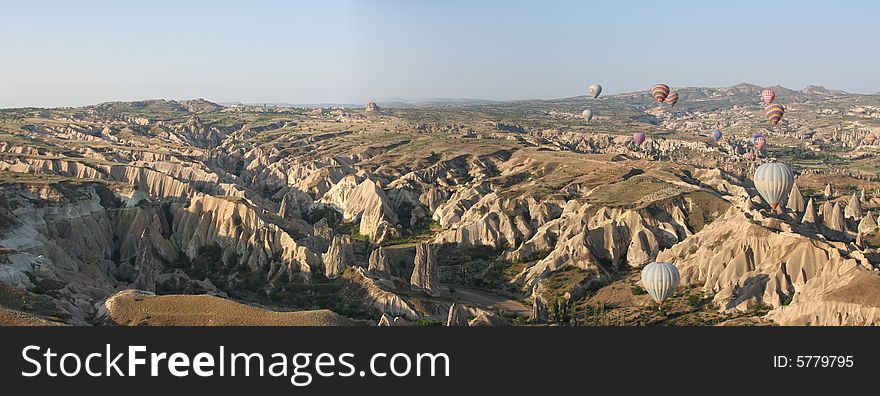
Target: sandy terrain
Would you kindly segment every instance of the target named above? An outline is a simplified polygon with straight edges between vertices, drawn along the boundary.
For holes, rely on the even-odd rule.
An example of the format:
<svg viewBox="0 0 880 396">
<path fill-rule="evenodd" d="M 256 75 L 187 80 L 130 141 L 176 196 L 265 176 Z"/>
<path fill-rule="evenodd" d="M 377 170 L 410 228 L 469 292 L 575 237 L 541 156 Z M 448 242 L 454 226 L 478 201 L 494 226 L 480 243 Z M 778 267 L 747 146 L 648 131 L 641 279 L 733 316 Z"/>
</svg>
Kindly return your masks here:
<svg viewBox="0 0 880 396">
<path fill-rule="evenodd" d="M 140 294 L 128 291 L 117 294 L 107 303 L 110 320 L 115 324 L 129 326 L 306 326 L 354 326 L 354 322 L 328 310 L 321 310 L 290 312 L 278 312 L 245 305 L 221 298 L 207 295 L 172 295 L 156 296 Z"/>
</svg>

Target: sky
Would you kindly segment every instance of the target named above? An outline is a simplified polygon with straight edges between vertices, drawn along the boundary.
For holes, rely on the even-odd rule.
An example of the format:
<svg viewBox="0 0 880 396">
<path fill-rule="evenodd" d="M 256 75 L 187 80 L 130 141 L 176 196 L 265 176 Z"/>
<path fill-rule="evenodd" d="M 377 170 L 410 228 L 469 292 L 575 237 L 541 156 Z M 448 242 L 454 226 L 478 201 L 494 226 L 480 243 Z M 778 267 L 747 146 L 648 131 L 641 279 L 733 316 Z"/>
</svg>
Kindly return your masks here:
<svg viewBox="0 0 880 396">
<path fill-rule="evenodd" d="M 595 1 L 425 1 L 419 0 L 301 1 L 16 1 L 0 0 L 0 107 L 39 107 L 76 106 L 120 100 L 203 98 L 218 102 L 273 103 L 354 103 L 431 98 L 546 99 L 583 95 L 589 83 L 601 83 L 606 94 L 647 89 L 658 81 L 676 86 L 728 86 L 743 82 L 768 86 L 777 84 L 798 90 L 811 84 L 858 93 L 880 92 L 880 23 L 880 2 L 871 0 L 805 1 Z"/>
</svg>

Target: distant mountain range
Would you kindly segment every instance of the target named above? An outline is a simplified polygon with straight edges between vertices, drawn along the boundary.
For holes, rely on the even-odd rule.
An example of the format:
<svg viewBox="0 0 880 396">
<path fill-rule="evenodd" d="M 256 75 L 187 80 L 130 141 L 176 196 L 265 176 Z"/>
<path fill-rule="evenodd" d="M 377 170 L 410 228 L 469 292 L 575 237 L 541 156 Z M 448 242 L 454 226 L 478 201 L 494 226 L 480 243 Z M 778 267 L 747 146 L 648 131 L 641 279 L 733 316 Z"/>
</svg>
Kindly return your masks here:
<svg viewBox="0 0 880 396">
<path fill-rule="evenodd" d="M 356 109 L 365 107 L 367 103 L 345 103 L 341 102 L 309 103 L 263 102 L 212 102 L 204 99 L 180 100 L 154 99 L 130 102 L 107 102 L 85 107 L 91 107 L 107 111 L 131 111 L 147 109 L 171 112 L 181 110 L 196 112 L 216 111 L 223 107 L 238 105 L 277 107 L 284 108 L 343 108 Z M 390 108 L 448 107 L 489 104 L 542 102 L 556 103 L 582 99 L 588 95 L 584 94 L 576 97 L 552 99 L 493 100 L 466 98 L 437 98 L 388 100 L 376 102 L 379 107 Z M 713 88 L 703 87 L 671 87 L 686 101 L 709 99 L 726 99 L 752 101 L 760 96 L 761 91 L 767 87 L 746 83 L 742 83 L 728 87 Z M 853 94 L 840 90 L 831 90 L 822 86 L 810 85 L 798 91 L 776 85 L 769 87 L 776 92 L 778 100 L 797 102 L 846 96 L 850 95 L 859 96 L 863 94 Z M 604 95 L 599 98 L 637 98 L 645 95 L 649 88 L 641 91 Z M 880 95 L 879 91 L 870 95 Z"/>
<path fill-rule="evenodd" d="M 704 98 L 714 98 L 728 96 L 733 97 L 742 96 L 750 98 L 759 97 L 762 90 L 769 87 L 775 91 L 779 99 L 798 101 L 819 97 L 835 97 L 849 95 L 858 95 L 839 90 L 831 90 L 822 86 L 810 85 L 800 90 L 795 90 L 777 85 L 768 87 L 745 83 L 741 83 L 733 86 L 716 88 L 702 87 L 671 87 L 677 91 L 685 98 L 695 99 Z M 508 102 L 553 101 L 562 100 L 570 98 L 519 100 L 507 100 L 503 101 L 466 98 L 427 98 L 425 99 L 407 99 L 380 101 L 376 102 L 378 106 L 389 108 L 446 107 L 469 105 L 494 104 Z M 295 104 L 283 102 L 262 103 L 223 102 L 219 104 L 226 106 L 235 105 L 263 105 L 275 107 L 316 108 L 363 108 L 366 104 L 342 103 L 303 103 Z M 608 95 L 604 97 L 625 97 L 642 95 L 648 88 L 643 91 L 638 91 Z M 879 91 L 873 95 L 880 95 Z"/>
<path fill-rule="evenodd" d="M 709 98 L 720 97 L 737 97 L 744 96 L 750 99 L 760 97 L 761 92 L 766 88 L 774 89 L 777 99 L 798 102 L 812 99 L 816 99 L 854 95 L 841 90 L 830 90 L 821 86 L 810 85 L 800 90 L 794 90 L 777 85 L 768 87 L 763 87 L 746 83 L 742 83 L 730 87 L 716 88 L 685 87 L 679 88 L 673 87 L 672 89 L 678 91 L 683 98 L 699 99 L 701 97 Z"/>
<path fill-rule="evenodd" d="M 459 98 L 428 98 L 426 99 L 414 99 L 410 100 L 406 99 L 386 101 L 376 101 L 377 105 L 381 107 L 392 108 L 438 107 L 485 104 L 498 103 L 496 101 L 481 99 Z M 255 103 L 229 102 L 221 102 L 218 104 L 226 106 L 239 105 L 262 106 L 289 108 L 363 108 L 367 104 L 339 103 L 295 103 L 277 102 Z"/>
</svg>

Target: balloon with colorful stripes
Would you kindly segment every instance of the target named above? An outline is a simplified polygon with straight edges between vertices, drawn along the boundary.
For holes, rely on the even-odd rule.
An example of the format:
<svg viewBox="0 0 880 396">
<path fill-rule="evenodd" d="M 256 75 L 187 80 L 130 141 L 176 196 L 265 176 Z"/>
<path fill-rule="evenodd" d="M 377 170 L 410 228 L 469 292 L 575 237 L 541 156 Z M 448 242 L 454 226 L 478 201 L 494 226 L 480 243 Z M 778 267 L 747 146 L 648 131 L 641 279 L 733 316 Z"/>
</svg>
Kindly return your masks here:
<svg viewBox="0 0 880 396">
<path fill-rule="evenodd" d="M 673 108 L 678 101 L 679 99 L 679 94 L 676 92 L 672 92 L 665 98 L 664 102 L 669 103 L 671 108 Z"/>
<path fill-rule="evenodd" d="M 598 97 L 602 91 L 602 87 L 598 84 L 593 84 L 588 87 L 589 94 L 590 92 L 591 96 L 592 94 L 594 99 Z"/>
<path fill-rule="evenodd" d="M 779 204 L 788 194 L 792 187 L 794 180 L 794 174 L 788 166 L 782 163 L 775 162 L 763 164 L 756 169 L 753 179 L 756 188 L 763 199 L 775 210 Z"/>
<path fill-rule="evenodd" d="M 865 140 L 868 144 L 869 145 L 873 145 L 873 144 L 876 140 L 877 139 L 875 134 L 873 132 L 869 132 L 865 138 Z"/>
<path fill-rule="evenodd" d="M 784 114 L 784 107 L 779 104 L 771 104 L 766 108 L 765 114 L 768 119 L 773 126 L 776 126 L 782 118 Z"/>
<path fill-rule="evenodd" d="M 771 89 L 766 89 L 762 91 L 761 95 L 762 99 L 765 104 L 765 105 L 769 105 L 775 100 L 776 96 L 775 92 Z"/>
<path fill-rule="evenodd" d="M 633 134 L 633 140 L 637 146 L 641 145 L 646 139 L 646 134 L 643 132 L 638 132 Z"/>
<path fill-rule="evenodd" d="M 660 307 L 670 297 L 673 295 L 679 284 L 680 280 L 680 275 L 677 269 L 673 264 L 666 262 L 653 262 L 645 266 L 641 273 L 641 281 L 644 288 L 653 299 Z"/>
<path fill-rule="evenodd" d="M 593 113 L 591 109 L 587 109 L 582 112 L 582 115 L 586 122 L 589 123 L 593 117 Z"/>
<path fill-rule="evenodd" d="M 665 84 L 657 84 L 653 86 L 651 92 L 653 97 L 656 99 L 658 103 L 663 103 L 669 94 L 670 90 L 669 86 Z"/>
<path fill-rule="evenodd" d="M 764 135 L 758 134 L 754 136 L 753 137 L 753 143 L 755 148 L 760 151 L 766 144 L 766 139 Z"/>
<path fill-rule="evenodd" d="M 711 135 L 712 139 L 716 142 L 720 141 L 722 138 L 722 132 L 718 129 L 714 129 L 713 131 L 712 129 Z"/>
</svg>

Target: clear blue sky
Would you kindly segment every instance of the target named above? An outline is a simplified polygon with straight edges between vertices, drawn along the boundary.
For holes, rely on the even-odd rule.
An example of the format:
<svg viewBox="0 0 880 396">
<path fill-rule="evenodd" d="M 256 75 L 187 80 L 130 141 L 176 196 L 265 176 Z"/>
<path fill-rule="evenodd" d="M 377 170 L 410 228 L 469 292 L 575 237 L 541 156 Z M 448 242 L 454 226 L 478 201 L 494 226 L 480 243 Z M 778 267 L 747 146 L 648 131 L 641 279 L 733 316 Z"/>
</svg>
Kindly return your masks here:
<svg viewBox="0 0 880 396">
<path fill-rule="evenodd" d="M 600 82 L 608 93 L 642 90 L 662 81 L 674 86 L 728 86 L 741 82 L 802 88 L 810 83 L 860 93 L 880 92 L 880 1 L 734 1 L 724 3 L 704 1 L 367 1 L 81 1 L 3 1 L 0 11 L 0 34 L 3 38 L 0 61 L 0 107 L 81 105 L 113 100 L 206 98 L 215 101 L 313 103 L 325 102 L 350 103 L 401 98 L 456 97 L 496 99 L 555 98 L 583 94 L 588 83 Z"/>
</svg>

